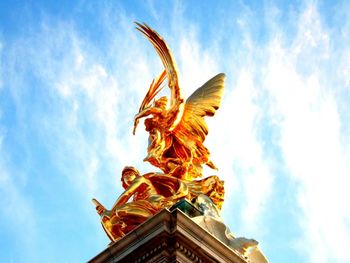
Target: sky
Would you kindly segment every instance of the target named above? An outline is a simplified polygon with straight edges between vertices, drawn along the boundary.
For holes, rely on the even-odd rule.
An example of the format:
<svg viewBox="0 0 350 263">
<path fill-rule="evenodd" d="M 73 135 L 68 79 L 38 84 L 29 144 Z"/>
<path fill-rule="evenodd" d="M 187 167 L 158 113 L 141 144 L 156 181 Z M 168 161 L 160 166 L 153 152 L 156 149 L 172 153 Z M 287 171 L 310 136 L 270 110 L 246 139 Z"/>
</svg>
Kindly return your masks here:
<svg viewBox="0 0 350 263">
<path fill-rule="evenodd" d="M 162 70 L 162 64 L 150 43 L 135 29 L 134 21 L 145 22 L 160 33 L 168 43 L 178 65 L 181 89 L 186 97 L 216 74 L 223 72 L 227 76 L 222 104 L 215 117 L 207 119 L 209 134 L 205 142 L 219 171 L 205 170 L 205 176 L 216 174 L 225 181 L 225 201 L 221 212 L 223 219 L 235 235 L 256 239 L 270 262 L 350 262 L 350 1 L 121 1 L 0 1 L 0 256 L 1 262 L 86 262 L 107 247 L 109 241 L 102 229 L 91 199 L 96 198 L 109 209 L 122 191 L 120 177 L 123 166 L 133 165 L 143 173 L 159 170 L 141 161 L 146 156 L 147 134 L 140 124 L 136 136 L 132 135 L 133 118 L 151 82 Z"/>
</svg>

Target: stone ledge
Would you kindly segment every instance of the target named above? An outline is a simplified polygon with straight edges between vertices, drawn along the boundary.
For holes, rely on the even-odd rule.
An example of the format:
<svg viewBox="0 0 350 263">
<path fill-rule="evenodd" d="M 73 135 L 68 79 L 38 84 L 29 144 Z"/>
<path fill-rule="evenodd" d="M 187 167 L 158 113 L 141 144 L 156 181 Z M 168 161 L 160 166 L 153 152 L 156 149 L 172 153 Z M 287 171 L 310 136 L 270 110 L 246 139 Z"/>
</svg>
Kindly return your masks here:
<svg viewBox="0 0 350 263">
<path fill-rule="evenodd" d="M 248 262 L 238 253 L 229 248 L 214 237 L 190 219 L 188 216 L 178 209 L 171 210 L 163 209 L 124 237 L 106 249 L 89 261 L 90 263 L 135 262 L 189 262 L 221 262 L 244 263 Z"/>
</svg>

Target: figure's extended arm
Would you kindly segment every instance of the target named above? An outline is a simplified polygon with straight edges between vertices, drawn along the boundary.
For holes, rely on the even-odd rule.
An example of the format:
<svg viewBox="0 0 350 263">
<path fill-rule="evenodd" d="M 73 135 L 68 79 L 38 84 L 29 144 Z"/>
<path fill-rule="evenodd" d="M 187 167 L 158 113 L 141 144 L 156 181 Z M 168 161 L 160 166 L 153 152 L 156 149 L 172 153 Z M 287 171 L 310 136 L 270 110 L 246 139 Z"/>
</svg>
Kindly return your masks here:
<svg viewBox="0 0 350 263">
<path fill-rule="evenodd" d="M 93 197 L 92 202 L 94 205 L 95 205 L 97 213 L 98 213 L 101 217 L 102 213 L 106 211 L 106 208 L 94 198 Z"/>
<path fill-rule="evenodd" d="M 134 179 L 130 186 L 121 194 L 114 204 L 111 210 L 111 211 L 115 212 L 118 207 L 124 204 L 129 200 L 131 196 L 135 194 L 139 188 L 145 181 L 143 177 L 136 177 L 138 178 Z"/>
<path fill-rule="evenodd" d="M 134 120 L 134 124 L 133 135 L 135 135 L 136 129 L 140 119 L 144 117 L 146 117 L 150 115 L 158 115 L 162 114 L 163 110 L 157 107 L 149 107 L 147 108 L 135 115 Z"/>
</svg>

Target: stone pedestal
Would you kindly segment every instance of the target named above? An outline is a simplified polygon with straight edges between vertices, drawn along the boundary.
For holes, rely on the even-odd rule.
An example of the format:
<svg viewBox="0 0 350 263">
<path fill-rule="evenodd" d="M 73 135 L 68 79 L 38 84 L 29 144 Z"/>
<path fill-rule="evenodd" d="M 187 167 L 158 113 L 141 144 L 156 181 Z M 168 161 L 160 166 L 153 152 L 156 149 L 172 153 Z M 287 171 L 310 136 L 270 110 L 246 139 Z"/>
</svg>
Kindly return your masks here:
<svg viewBox="0 0 350 263">
<path fill-rule="evenodd" d="M 164 209 L 142 224 L 117 242 L 110 246 L 88 262 L 95 263 L 106 263 L 123 262 L 127 263 L 136 262 L 185 262 L 219 262 L 246 263 L 247 261 L 238 253 L 229 248 L 214 237 L 194 222 L 183 212 L 179 210 L 186 204 L 182 204 L 182 206 L 171 210 Z M 196 211 L 189 211 L 192 213 Z"/>
</svg>

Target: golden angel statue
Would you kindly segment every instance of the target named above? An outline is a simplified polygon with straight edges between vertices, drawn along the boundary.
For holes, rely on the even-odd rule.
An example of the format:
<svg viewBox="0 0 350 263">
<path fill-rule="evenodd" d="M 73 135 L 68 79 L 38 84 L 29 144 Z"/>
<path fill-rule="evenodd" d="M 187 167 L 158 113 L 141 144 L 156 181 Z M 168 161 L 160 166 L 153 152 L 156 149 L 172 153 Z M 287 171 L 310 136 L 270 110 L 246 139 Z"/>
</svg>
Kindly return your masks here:
<svg viewBox="0 0 350 263">
<path fill-rule="evenodd" d="M 202 165 L 205 164 L 214 169 L 216 169 L 215 165 L 209 160 L 209 152 L 203 143 L 208 132 L 208 129 L 204 119 L 205 116 L 213 116 L 219 107 L 224 87 L 225 75 L 221 73 L 212 78 L 201 87 L 196 90 L 186 101 L 181 97 L 176 64 L 168 47 L 164 40 L 153 30 L 145 24 L 141 24 L 137 23 L 137 29 L 147 37 L 154 47 L 161 59 L 165 69 L 151 84 L 147 93 L 134 120 L 134 134 L 140 118 L 151 116 L 144 121 L 146 129 L 149 133 L 149 138 L 148 155 L 144 160 L 159 168 L 166 174 L 182 179 L 190 180 L 202 176 Z M 166 96 L 153 100 L 164 86 L 162 84 L 167 77 L 171 94 L 169 102 Z"/>
<path fill-rule="evenodd" d="M 149 136 L 148 154 L 144 160 L 161 169 L 162 172 L 152 172 L 141 175 L 136 168 L 127 165 L 122 172 L 122 183 L 124 190 L 113 205 L 112 209 L 108 210 L 94 198 L 93 202 L 100 217 L 103 228 L 112 242 L 116 242 L 133 229 L 164 208 L 170 208 L 181 199 L 190 200 L 203 215 L 192 219 L 217 238 L 227 245 L 259 263 L 267 262 L 256 246 L 257 242 L 251 239 L 235 238 L 223 222 L 219 214 L 224 198 L 224 183 L 216 176 L 201 178 L 203 164 L 215 169 L 217 169 L 209 157 L 209 150 L 203 145 L 208 131 L 204 117 L 214 115 L 220 104 L 224 87 L 225 75 L 221 73 L 215 76 L 198 89 L 186 100 L 182 99 L 176 64 L 166 43 L 159 34 L 145 24 L 136 23 L 138 29 L 151 43 L 160 57 L 165 69 L 151 84 L 134 119 L 134 135 L 140 119 L 145 118 L 144 124 Z M 156 97 L 163 88 L 166 78 L 170 92 L 170 98 L 164 96 L 156 99 Z"/>
<path fill-rule="evenodd" d="M 140 119 L 145 118 L 145 127 L 149 135 L 148 156 L 144 159 L 162 170 L 162 173 L 150 173 L 142 175 L 133 167 L 125 167 L 122 173 L 122 183 L 125 190 L 116 201 L 111 210 L 107 210 L 95 198 L 93 201 L 102 220 L 101 222 L 105 231 L 112 241 L 116 241 L 121 237 L 151 216 L 163 208 L 169 208 L 182 198 L 193 199 L 202 193 L 209 197 L 219 209 L 224 201 L 224 193 L 223 182 L 216 176 L 212 176 L 199 180 L 192 180 L 202 176 L 202 165 L 205 164 L 215 169 L 215 165 L 209 160 L 209 152 L 203 143 L 208 132 L 204 117 L 214 115 L 220 104 L 224 86 L 225 74 L 219 74 L 211 79 L 193 93 L 186 101 L 181 97 L 176 64 L 166 43 L 157 33 L 145 24 L 136 23 L 140 32 L 144 34 L 153 45 L 162 60 L 165 70 L 152 82 L 146 95 L 134 119 L 134 135 Z M 165 79 L 167 78 L 171 96 L 169 102 L 166 96 L 156 99 L 156 95 L 162 90 Z"/>
<path fill-rule="evenodd" d="M 223 182 L 216 176 L 212 176 L 202 179 L 196 179 L 202 176 L 202 165 L 206 164 L 212 168 L 216 168 L 209 158 L 209 152 L 203 143 L 208 132 L 204 117 L 214 115 L 220 104 L 224 86 L 225 74 L 219 74 L 211 79 L 198 89 L 185 101 L 181 96 L 176 65 L 171 53 L 165 41 L 153 30 L 145 24 L 137 24 L 137 29 L 147 37 L 154 46 L 162 61 L 165 69 L 151 84 L 147 93 L 134 119 L 134 135 L 140 119 L 145 118 L 145 127 L 149 135 L 148 155 L 144 160 L 161 169 L 161 173 L 152 172 L 142 175 L 133 167 L 125 167 L 122 173 L 122 182 L 124 191 L 109 211 L 95 199 L 92 199 L 100 216 L 102 225 L 109 238 L 114 242 L 119 239 L 155 213 L 164 208 L 169 208 L 184 198 L 192 200 L 202 194 L 208 196 L 219 210 L 224 200 L 224 191 Z M 165 96 L 155 99 L 158 93 L 162 90 L 165 79 L 167 78 L 171 96 L 169 100 Z"/>
</svg>

